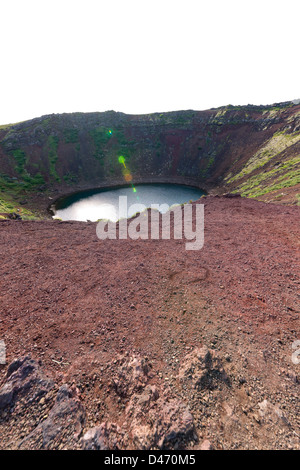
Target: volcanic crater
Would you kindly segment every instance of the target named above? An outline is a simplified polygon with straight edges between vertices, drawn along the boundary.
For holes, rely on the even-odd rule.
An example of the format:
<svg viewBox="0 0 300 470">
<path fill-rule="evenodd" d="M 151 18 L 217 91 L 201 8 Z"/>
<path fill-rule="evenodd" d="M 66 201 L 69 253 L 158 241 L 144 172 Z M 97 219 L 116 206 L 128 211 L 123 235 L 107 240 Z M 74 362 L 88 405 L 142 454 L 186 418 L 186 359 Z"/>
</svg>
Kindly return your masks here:
<svg viewBox="0 0 300 470">
<path fill-rule="evenodd" d="M 300 449 L 299 392 L 299 237 L 299 205 L 300 106 L 288 102 L 267 106 L 230 106 L 204 111 L 185 111 L 134 116 L 113 112 L 51 115 L 16 124 L 0 127 L 0 188 L 1 274 L 0 339 L 6 346 L 6 356 L 0 365 L 0 449 L 146 449 L 193 450 L 216 449 Z M 83 190 L 123 185 L 126 179 L 119 156 L 124 158 L 132 184 L 158 182 L 193 185 L 207 192 L 192 206 L 204 205 L 204 246 L 198 250 L 185 250 L 185 240 L 99 239 L 96 235 L 96 223 L 53 220 L 48 208 L 60 197 Z"/>
</svg>

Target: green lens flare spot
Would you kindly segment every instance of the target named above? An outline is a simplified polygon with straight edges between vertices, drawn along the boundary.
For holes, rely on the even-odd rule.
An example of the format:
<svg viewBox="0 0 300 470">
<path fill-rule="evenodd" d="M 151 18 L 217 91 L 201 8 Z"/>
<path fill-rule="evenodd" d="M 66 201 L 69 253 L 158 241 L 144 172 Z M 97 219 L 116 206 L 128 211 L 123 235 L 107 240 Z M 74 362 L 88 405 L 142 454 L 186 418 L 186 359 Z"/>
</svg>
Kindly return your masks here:
<svg viewBox="0 0 300 470">
<path fill-rule="evenodd" d="M 125 162 L 125 158 L 122 156 L 120 156 L 119 155 L 118 160 L 120 164 L 124 164 Z"/>
<path fill-rule="evenodd" d="M 133 191 L 135 194 L 136 192 L 136 188 L 134 186 Z"/>
</svg>

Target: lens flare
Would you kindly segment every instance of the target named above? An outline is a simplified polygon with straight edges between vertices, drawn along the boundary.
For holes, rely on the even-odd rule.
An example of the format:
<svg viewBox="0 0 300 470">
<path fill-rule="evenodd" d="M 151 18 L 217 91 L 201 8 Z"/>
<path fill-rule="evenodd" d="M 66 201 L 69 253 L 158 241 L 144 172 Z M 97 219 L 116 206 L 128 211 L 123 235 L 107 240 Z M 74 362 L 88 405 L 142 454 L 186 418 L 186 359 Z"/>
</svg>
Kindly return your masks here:
<svg viewBox="0 0 300 470">
<path fill-rule="evenodd" d="M 132 181 L 132 176 L 131 172 L 127 169 L 125 162 L 125 160 L 124 156 L 119 156 L 118 159 L 119 163 L 123 165 L 124 168 L 122 172 L 123 172 L 123 176 L 126 182 L 128 182 Z M 131 184 L 132 188 L 134 193 L 138 192 L 137 191 L 133 184 Z M 137 198 L 138 200 L 138 197 Z"/>
<path fill-rule="evenodd" d="M 132 176 L 130 172 L 128 171 L 130 170 L 124 170 L 123 173 L 125 181 L 128 182 L 132 181 Z"/>
</svg>

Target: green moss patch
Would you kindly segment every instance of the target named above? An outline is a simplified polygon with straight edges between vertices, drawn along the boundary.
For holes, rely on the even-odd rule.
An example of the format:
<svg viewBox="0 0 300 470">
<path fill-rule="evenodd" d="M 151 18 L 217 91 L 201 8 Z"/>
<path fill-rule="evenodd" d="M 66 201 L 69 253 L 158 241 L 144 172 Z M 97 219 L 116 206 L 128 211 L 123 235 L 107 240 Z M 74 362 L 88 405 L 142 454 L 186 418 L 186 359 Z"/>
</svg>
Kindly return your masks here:
<svg viewBox="0 0 300 470">
<path fill-rule="evenodd" d="M 254 171 L 266 165 L 269 161 L 277 156 L 289 147 L 295 144 L 300 141 L 300 133 L 292 134 L 288 134 L 284 132 L 276 132 L 272 137 L 263 147 L 250 158 L 245 166 L 242 171 L 228 179 L 228 182 L 231 183 L 236 181 L 250 174 Z"/>
<path fill-rule="evenodd" d="M 51 134 L 48 139 L 47 144 L 48 150 L 48 154 L 49 166 L 50 174 L 56 181 L 60 182 L 60 179 L 56 171 L 56 165 L 58 158 L 57 152 L 58 148 L 59 138 L 56 136 L 52 136 Z"/>
<path fill-rule="evenodd" d="M 64 135 L 65 143 L 78 143 L 79 139 L 79 131 L 76 129 L 64 129 Z"/>
<path fill-rule="evenodd" d="M 281 189 L 286 187 L 290 187 L 300 183 L 300 156 L 297 156 L 266 172 L 262 172 L 249 178 L 249 179 L 237 187 L 233 192 L 239 192 L 242 196 L 249 197 L 258 197 L 273 191 Z"/>
</svg>

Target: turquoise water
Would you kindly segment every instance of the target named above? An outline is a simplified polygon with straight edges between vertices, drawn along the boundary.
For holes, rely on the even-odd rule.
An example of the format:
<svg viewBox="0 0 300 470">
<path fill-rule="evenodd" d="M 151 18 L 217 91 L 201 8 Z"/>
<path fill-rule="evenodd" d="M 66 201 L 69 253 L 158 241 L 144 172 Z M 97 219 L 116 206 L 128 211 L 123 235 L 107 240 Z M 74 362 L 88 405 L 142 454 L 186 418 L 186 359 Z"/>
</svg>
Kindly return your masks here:
<svg viewBox="0 0 300 470">
<path fill-rule="evenodd" d="M 110 189 L 81 192 L 65 198 L 56 204 L 54 218 L 58 218 L 63 220 L 90 221 L 94 222 L 100 219 L 106 219 L 114 221 L 124 217 L 129 217 L 133 215 L 137 212 L 141 212 L 145 207 L 149 208 L 154 205 L 162 213 L 166 212 L 171 206 L 197 200 L 205 193 L 197 188 L 182 185 L 168 184 L 140 184 L 140 185 Z"/>
</svg>

